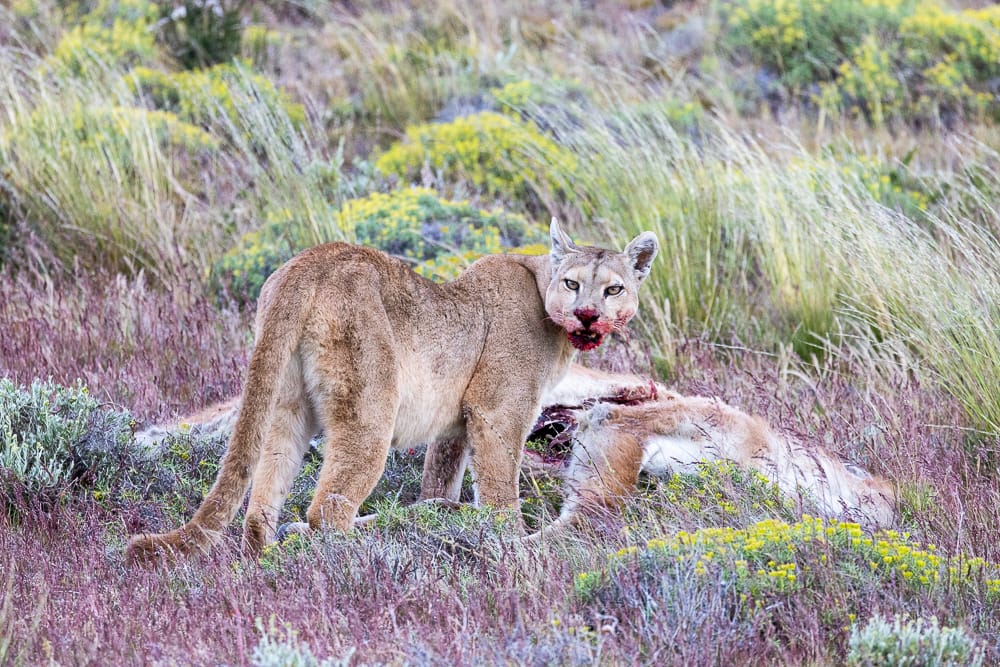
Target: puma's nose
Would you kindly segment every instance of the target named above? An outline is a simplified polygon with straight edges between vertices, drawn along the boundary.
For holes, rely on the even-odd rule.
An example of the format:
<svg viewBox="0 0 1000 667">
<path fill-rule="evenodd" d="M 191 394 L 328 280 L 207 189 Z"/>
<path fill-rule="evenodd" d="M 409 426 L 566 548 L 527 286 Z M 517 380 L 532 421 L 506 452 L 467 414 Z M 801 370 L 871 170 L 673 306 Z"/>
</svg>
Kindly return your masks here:
<svg viewBox="0 0 1000 667">
<path fill-rule="evenodd" d="M 580 308 L 573 311 L 574 316 L 576 317 L 585 328 L 588 327 L 599 319 L 599 314 L 595 309 L 589 308 Z"/>
</svg>

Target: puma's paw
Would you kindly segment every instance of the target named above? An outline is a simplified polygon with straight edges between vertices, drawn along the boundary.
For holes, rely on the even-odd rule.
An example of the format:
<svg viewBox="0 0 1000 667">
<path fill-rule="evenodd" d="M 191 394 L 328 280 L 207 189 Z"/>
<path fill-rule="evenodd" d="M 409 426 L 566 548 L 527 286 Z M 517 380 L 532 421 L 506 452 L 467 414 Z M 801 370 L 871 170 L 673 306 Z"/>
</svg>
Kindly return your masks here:
<svg viewBox="0 0 1000 667">
<path fill-rule="evenodd" d="M 141 566 L 157 566 L 170 564 L 177 561 L 178 557 L 194 549 L 184 549 L 185 545 L 178 535 L 178 530 L 172 533 L 162 534 L 141 534 L 133 536 L 127 545 L 124 556 L 125 564 L 130 567 Z"/>
</svg>

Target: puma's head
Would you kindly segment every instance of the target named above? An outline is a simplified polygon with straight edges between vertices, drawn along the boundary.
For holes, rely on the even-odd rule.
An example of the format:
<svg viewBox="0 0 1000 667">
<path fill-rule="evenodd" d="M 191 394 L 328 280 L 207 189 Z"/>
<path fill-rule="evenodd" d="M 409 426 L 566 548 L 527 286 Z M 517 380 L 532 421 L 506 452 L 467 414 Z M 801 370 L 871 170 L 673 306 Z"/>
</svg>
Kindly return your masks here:
<svg viewBox="0 0 1000 667">
<path fill-rule="evenodd" d="M 594 247 L 578 246 L 572 242 L 553 217 L 550 230 L 551 242 L 552 279 L 545 294 L 545 308 L 552 321 L 565 329 L 573 346 L 580 350 L 590 350 L 599 346 L 608 333 L 623 331 L 638 307 L 638 287 L 649 273 L 651 264 L 658 251 L 658 241 L 653 233 L 645 232 L 637 236 L 619 253 Z"/>
</svg>

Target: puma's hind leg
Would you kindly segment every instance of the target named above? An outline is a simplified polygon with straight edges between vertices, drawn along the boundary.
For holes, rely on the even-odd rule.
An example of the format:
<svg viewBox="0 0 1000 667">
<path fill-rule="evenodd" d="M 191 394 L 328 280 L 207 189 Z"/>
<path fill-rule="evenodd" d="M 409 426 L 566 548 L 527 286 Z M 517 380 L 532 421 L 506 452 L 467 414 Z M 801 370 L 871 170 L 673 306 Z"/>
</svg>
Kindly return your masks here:
<svg viewBox="0 0 1000 667">
<path fill-rule="evenodd" d="M 285 372 L 281 389 L 267 427 L 261 458 L 254 475 L 244 529 L 244 550 L 255 555 L 267 544 L 274 540 L 279 514 L 290 490 L 293 480 L 300 469 L 311 438 L 316 433 L 317 423 L 311 400 L 306 393 L 300 359 L 294 358 Z"/>
<path fill-rule="evenodd" d="M 324 460 L 312 502 L 307 512 L 308 526 L 314 531 L 326 526 L 345 531 L 352 527 L 358 508 L 374 488 L 383 473 L 391 443 L 399 406 L 397 371 L 392 342 L 388 335 L 379 336 L 376 332 L 388 329 L 369 324 L 363 335 L 350 336 L 340 345 L 327 347 L 321 351 L 316 373 L 316 408 L 325 432 Z"/>
</svg>

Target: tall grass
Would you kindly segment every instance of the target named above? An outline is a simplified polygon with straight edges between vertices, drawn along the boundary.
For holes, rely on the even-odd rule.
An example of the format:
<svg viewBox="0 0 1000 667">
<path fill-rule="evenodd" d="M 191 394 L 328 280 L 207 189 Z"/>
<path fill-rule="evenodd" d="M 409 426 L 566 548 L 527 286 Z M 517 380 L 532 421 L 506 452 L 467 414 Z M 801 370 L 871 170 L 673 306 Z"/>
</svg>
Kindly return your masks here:
<svg viewBox="0 0 1000 667">
<path fill-rule="evenodd" d="M 333 76 L 323 81 L 336 104 L 348 106 L 347 112 L 355 116 L 354 130 L 375 133 L 380 141 L 399 135 L 409 125 L 480 109 L 489 104 L 487 90 L 508 81 L 555 77 L 564 81 L 598 80 L 605 89 L 633 90 L 638 66 L 655 62 L 659 70 L 649 78 L 671 77 L 655 33 L 620 6 L 591 7 L 584 3 L 546 6 L 521 0 L 501 3 L 484 3 L 471 0 L 445 0 L 417 5 L 396 0 L 386 2 L 366 0 L 346 7 L 334 6 L 323 13 L 327 22 L 318 40 Z M 301 55 L 305 58 L 315 59 L 317 54 Z"/>
<path fill-rule="evenodd" d="M 222 160 L 249 188 L 243 203 L 249 207 L 250 226 L 256 228 L 267 222 L 287 224 L 305 237 L 296 239 L 297 245 L 313 245 L 336 240 L 346 240 L 344 231 L 334 223 L 334 214 L 352 187 L 342 174 L 342 144 L 328 149 L 310 117 L 300 123 L 294 122 L 282 104 L 262 104 L 254 82 L 245 69 L 239 68 L 240 76 L 226 85 L 225 106 L 222 101 L 207 109 L 208 125 L 227 137 L 226 151 Z"/>
<path fill-rule="evenodd" d="M 995 434 L 1000 432 L 1000 388 L 996 381 L 1000 368 L 1000 247 L 996 236 L 968 220 L 941 218 L 933 220 L 933 235 L 916 229 L 906 221 L 887 219 L 876 229 L 868 230 L 874 237 L 845 250 L 857 269 L 851 277 L 878 298 L 863 305 L 875 331 L 888 324 L 895 336 L 904 341 L 923 362 L 930 376 L 962 402 L 978 428 Z"/>
<path fill-rule="evenodd" d="M 207 225 L 197 200 L 189 191 L 195 158 L 174 154 L 162 138 L 173 129 L 163 118 L 134 110 L 134 97 L 122 86 L 107 83 L 114 76 L 106 70 L 88 79 L 46 76 L 43 62 L 14 49 L 2 48 L 0 52 L 0 93 L 5 102 L 0 124 L 0 154 L 4 195 L 11 196 L 30 226 L 66 264 L 76 255 L 101 257 L 103 264 L 133 271 L 146 267 L 164 279 L 183 275 L 190 264 L 201 264 L 203 251 L 218 246 L 217 225 Z"/>
<path fill-rule="evenodd" d="M 215 260 L 231 247 L 239 234 L 271 221 L 289 222 L 292 217 L 306 236 L 300 243 L 316 243 L 343 238 L 343 232 L 330 223 L 343 189 L 339 150 L 327 151 L 315 143 L 310 126 L 293 122 L 282 104 L 269 104 L 243 69 L 226 82 L 200 113 L 200 125 L 189 124 L 170 112 L 146 109 L 128 74 L 99 64 L 76 77 L 51 75 L 42 60 L 10 48 L 0 48 L 0 94 L 7 100 L 0 121 L 0 195 L 7 199 L 28 231 L 40 237 L 64 267 L 79 257 L 87 263 L 135 274 L 141 270 L 165 284 L 183 284 L 204 277 Z"/>
<path fill-rule="evenodd" d="M 51 278 L 33 275 L 24 267 L 16 277 L 8 270 L 0 274 L 0 376 L 28 386 L 35 379 L 49 379 L 68 386 L 81 379 L 101 401 L 127 407 L 142 421 L 148 422 L 199 409 L 206 404 L 233 396 L 239 392 L 250 346 L 250 316 L 232 307 L 220 308 L 213 300 L 200 293 L 197 283 L 170 292 L 153 287 L 142 274 L 133 279 L 103 275 L 95 271 Z"/>
<path fill-rule="evenodd" d="M 641 114 L 618 111 L 610 124 L 600 120 L 587 124 L 582 131 L 566 131 L 567 140 L 578 155 L 580 167 L 569 197 L 582 221 L 601 220 L 604 233 L 617 239 L 647 228 L 658 233 L 664 252 L 648 281 L 646 302 L 661 330 L 652 334 L 665 351 L 671 346 L 668 322 L 675 332 L 752 335 L 773 327 L 779 337 L 800 336 L 803 350 L 830 332 L 838 285 L 835 267 L 812 227 L 825 213 L 824 203 L 813 193 L 817 163 L 803 151 L 773 157 L 746 137 L 737 136 L 719 125 L 711 135 L 697 140 L 675 129 L 666 115 L 656 116 L 645 110 Z M 799 165 L 786 169 L 778 163 L 796 159 Z"/>
</svg>

